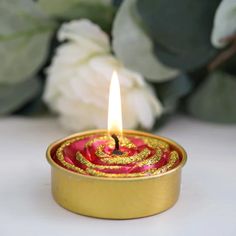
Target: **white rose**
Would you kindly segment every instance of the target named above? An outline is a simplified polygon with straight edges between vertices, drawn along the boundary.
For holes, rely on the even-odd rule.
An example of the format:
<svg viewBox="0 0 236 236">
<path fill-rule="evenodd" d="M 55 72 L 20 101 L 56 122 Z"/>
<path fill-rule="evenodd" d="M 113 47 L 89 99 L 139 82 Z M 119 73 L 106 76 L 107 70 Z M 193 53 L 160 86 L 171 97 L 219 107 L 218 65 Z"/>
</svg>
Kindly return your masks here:
<svg viewBox="0 0 236 236">
<path fill-rule="evenodd" d="M 63 25 L 58 34 L 59 39 L 67 39 L 67 42 L 58 47 L 57 51 L 52 63 L 47 72 L 48 76 L 44 95 L 44 99 L 51 109 L 60 115 L 60 119 L 63 125 L 67 128 L 74 131 L 96 128 L 106 128 L 107 124 L 108 99 L 109 87 L 112 73 L 115 69 L 118 75 L 121 87 L 123 122 L 125 128 L 133 128 L 140 126 L 148 129 L 152 127 L 156 118 L 162 114 L 162 106 L 154 94 L 141 75 L 125 68 L 114 56 L 109 53 L 110 47 L 107 35 L 97 26 L 87 20 L 79 20 Z"/>
</svg>

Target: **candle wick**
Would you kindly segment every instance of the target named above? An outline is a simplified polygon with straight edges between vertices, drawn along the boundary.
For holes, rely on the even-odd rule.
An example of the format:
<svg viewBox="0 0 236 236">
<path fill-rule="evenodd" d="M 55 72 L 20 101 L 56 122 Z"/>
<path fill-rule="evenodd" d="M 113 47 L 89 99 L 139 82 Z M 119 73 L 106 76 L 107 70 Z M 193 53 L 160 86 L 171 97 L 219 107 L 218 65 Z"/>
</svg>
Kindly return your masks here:
<svg viewBox="0 0 236 236">
<path fill-rule="evenodd" d="M 123 153 L 124 152 L 120 151 L 119 139 L 118 139 L 117 135 L 113 134 L 110 136 L 114 139 L 115 143 L 115 148 L 112 153 L 116 155 L 122 155 Z"/>
<path fill-rule="evenodd" d="M 119 150 L 119 141 L 118 137 L 114 134 L 113 133 L 111 137 L 114 139 L 115 143 L 115 149 Z"/>
</svg>

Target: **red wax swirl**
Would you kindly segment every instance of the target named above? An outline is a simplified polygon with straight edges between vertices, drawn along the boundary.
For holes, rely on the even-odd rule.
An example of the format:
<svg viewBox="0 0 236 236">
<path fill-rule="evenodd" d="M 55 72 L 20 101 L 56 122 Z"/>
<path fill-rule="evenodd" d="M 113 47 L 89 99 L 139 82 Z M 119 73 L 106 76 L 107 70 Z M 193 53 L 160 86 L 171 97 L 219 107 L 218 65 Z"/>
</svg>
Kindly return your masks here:
<svg viewBox="0 0 236 236">
<path fill-rule="evenodd" d="M 68 140 L 61 144 L 55 152 L 53 156 L 54 161 L 64 168 L 81 174 L 106 177 L 133 177 L 154 175 L 165 172 L 173 168 L 179 164 L 180 160 L 178 153 L 170 148 L 169 144 L 161 140 L 152 137 L 127 135 L 120 137 L 120 150 L 123 155 L 117 155 L 113 153 L 115 146 L 114 141 L 111 137 L 104 135 L 91 135 L 89 136 L 79 137 Z"/>
</svg>

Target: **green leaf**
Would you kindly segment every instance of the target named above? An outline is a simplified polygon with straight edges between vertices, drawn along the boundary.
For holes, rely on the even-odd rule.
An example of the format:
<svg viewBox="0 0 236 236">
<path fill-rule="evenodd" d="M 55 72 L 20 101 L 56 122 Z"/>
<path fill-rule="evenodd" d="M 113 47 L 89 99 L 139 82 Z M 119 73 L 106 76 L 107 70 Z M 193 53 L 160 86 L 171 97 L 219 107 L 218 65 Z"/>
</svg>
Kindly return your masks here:
<svg viewBox="0 0 236 236">
<path fill-rule="evenodd" d="M 111 5 L 111 0 L 38 0 L 38 3 L 41 8 L 51 16 L 60 17 L 72 17 L 69 13 L 71 12 L 69 11 L 75 12 L 73 8 L 78 7 L 79 7 L 81 3 L 83 5 L 87 3 L 89 5 L 93 5 L 91 4 L 98 5 L 96 4 L 107 5 Z"/>
<path fill-rule="evenodd" d="M 226 46 L 227 42 L 222 42 L 221 39 L 222 39 L 236 33 L 236 1 L 234 0 L 223 0 L 217 9 L 214 20 L 214 25 L 211 37 L 212 44 L 216 47 L 219 48 Z"/>
<path fill-rule="evenodd" d="M 221 67 L 221 71 L 222 70 L 230 74 L 236 75 L 236 65 L 235 67 L 236 63 L 236 55 L 233 56 L 226 61 Z"/>
<path fill-rule="evenodd" d="M 209 1 L 203 0 L 180 0 L 176 1 L 164 0 L 137 0 L 137 8 L 147 28 L 147 30 L 152 37 L 155 44 L 155 51 L 157 56 L 164 64 L 184 70 L 192 70 L 205 64 L 216 55 L 217 51 L 210 43 L 210 38 L 214 14 L 220 0 L 213 0 Z"/>
<path fill-rule="evenodd" d="M 231 123 L 236 122 L 236 104 L 235 106 L 236 98 L 236 77 L 220 71 L 216 71 L 208 76 L 202 84 L 198 88 L 189 98 L 187 102 L 187 108 L 190 113 L 196 117 L 210 121 Z"/>
<path fill-rule="evenodd" d="M 40 10 L 32 0 L 1 0 L 0 5 L 0 56 L 1 60 L 0 67 L 0 83 L 9 84 L 17 83 L 25 80 L 35 74 L 44 61 L 47 55 L 48 46 L 51 35 L 55 25 L 50 21 L 47 18 Z"/>
<path fill-rule="evenodd" d="M 14 113 L 14 114 L 26 116 L 32 116 L 30 117 L 39 116 L 44 116 L 49 114 L 49 111 L 46 105 L 43 103 L 42 98 L 42 94 L 40 93 L 32 100 L 31 100 L 24 105 L 26 106 L 21 107 L 15 112 Z"/>
<path fill-rule="evenodd" d="M 173 80 L 158 84 L 155 85 L 158 96 L 160 99 L 165 109 L 165 113 L 170 113 L 174 111 L 175 111 L 178 106 L 179 102 L 179 99 L 186 95 L 190 92 L 193 87 L 193 84 L 188 76 L 184 74 L 181 74 Z"/>
<path fill-rule="evenodd" d="M 33 79 L 23 81 L 23 82 L 12 85 L 1 85 L 0 88 L 0 114 L 8 114 L 18 109 L 26 103 L 35 97 L 40 93 L 40 88 L 41 88 L 39 80 L 37 78 L 33 78 Z"/>
<path fill-rule="evenodd" d="M 128 67 L 140 73 L 144 76 L 150 80 L 155 81 L 162 81 L 167 80 L 177 75 L 178 71 L 174 69 L 168 67 L 164 65 L 157 59 L 153 53 L 153 46 L 152 42 L 150 38 L 143 29 L 138 18 L 137 13 L 136 15 L 134 7 L 136 0 L 130 0 L 128 1 L 123 1 L 123 2 L 116 16 L 113 27 L 113 46 L 115 53 L 120 60 Z"/>
<path fill-rule="evenodd" d="M 39 0 L 38 3 L 39 5 L 49 16 L 60 19 L 69 20 L 81 18 L 87 18 L 93 21 L 98 24 L 104 29 L 106 30 L 110 28 L 112 23 L 113 17 L 115 12 L 114 8 L 111 3 L 111 0 L 49 0 Z"/>
</svg>

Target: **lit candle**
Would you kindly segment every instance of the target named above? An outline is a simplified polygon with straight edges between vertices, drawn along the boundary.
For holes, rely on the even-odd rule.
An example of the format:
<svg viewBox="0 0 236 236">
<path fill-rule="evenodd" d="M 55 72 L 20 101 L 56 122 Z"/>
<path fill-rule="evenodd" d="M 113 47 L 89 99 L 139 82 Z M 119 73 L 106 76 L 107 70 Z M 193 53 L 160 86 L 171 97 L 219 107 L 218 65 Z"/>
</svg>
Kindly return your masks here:
<svg viewBox="0 0 236 236">
<path fill-rule="evenodd" d="M 116 72 L 114 72 L 112 76 L 110 85 L 109 94 L 108 113 L 108 130 L 110 134 L 113 133 L 122 134 L 122 112 L 121 105 L 120 86 L 118 76 Z"/>
<path fill-rule="evenodd" d="M 122 219 L 139 217 L 154 214 L 167 209 L 175 203 L 179 195 L 181 167 L 183 166 L 186 160 L 186 153 L 179 145 L 168 139 L 142 132 L 134 131 L 122 130 L 122 115 L 119 80 L 116 72 L 114 72 L 110 84 L 108 111 L 108 131 L 104 130 L 98 130 L 75 134 L 53 144 L 47 149 L 47 157 L 49 162 L 52 166 L 52 185 L 53 195 L 58 203 L 68 209 L 79 213 L 97 217 L 108 218 L 117 218 Z M 122 199 L 126 201 L 127 209 L 123 209 Z M 144 209 L 148 201 L 151 208 Z M 142 204 L 139 201 L 139 197 L 145 200 Z"/>
<path fill-rule="evenodd" d="M 112 76 L 111 83 L 110 82 L 109 96 L 108 115 L 108 132 L 114 140 L 115 142 L 115 149 L 113 150 L 113 154 L 120 155 L 122 155 L 122 152 L 120 151 L 119 144 L 119 138 L 116 136 L 118 135 L 122 136 L 122 111 L 121 106 L 120 87 L 119 80 L 116 72 L 114 72 Z"/>
</svg>

